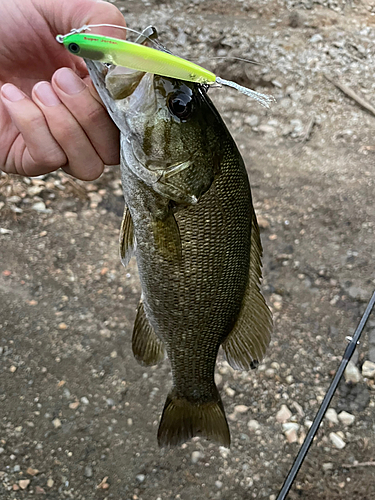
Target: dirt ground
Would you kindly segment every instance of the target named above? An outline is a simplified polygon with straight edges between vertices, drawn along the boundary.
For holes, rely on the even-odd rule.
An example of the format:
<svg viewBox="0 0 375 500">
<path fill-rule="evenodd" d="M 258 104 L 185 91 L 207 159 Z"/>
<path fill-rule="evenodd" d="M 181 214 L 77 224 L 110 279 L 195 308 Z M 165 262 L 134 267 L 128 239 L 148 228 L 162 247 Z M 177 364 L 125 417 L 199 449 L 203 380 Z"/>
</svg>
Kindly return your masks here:
<svg viewBox="0 0 375 500">
<path fill-rule="evenodd" d="M 169 362 L 149 369 L 139 366 L 132 356 L 130 339 L 140 288 L 134 261 L 125 271 L 119 260 L 117 240 L 123 205 L 118 168 L 108 168 L 98 181 L 84 184 L 58 172 L 35 179 L 0 178 L 0 499 L 25 499 L 40 495 L 47 499 L 182 500 L 203 498 L 233 500 L 256 498 L 274 500 L 338 365 L 346 344 L 345 336 L 352 334 L 375 286 L 374 260 L 375 250 L 375 117 L 341 92 L 332 82 L 340 80 L 369 102 L 375 95 L 375 3 L 371 1 L 292 0 L 144 1 L 127 0 L 119 3 L 130 27 L 137 29 L 156 24 L 162 41 L 175 53 L 194 59 L 222 76 L 275 96 L 278 102 L 268 111 L 229 88 L 209 91 L 241 150 L 249 171 L 255 207 L 260 221 L 264 251 L 264 294 L 274 313 L 275 326 L 272 343 L 258 371 L 238 374 L 219 357 L 217 379 L 230 424 L 233 442 L 230 451 L 198 438 L 174 450 L 157 449 L 156 430 L 170 381 Z M 325 420 L 288 498 L 310 500 L 375 499 L 375 382 L 361 373 L 365 360 L 375 362 L 375 317 L 373 313 L 357 352 L 351 381 L 342 383 L 333 401 L 330 418 Z M 246 57 L 263 63 L 257 66 L 216 56 Z M 279 412 L 284 404 L 290 411 L 283 426 Z M 344 410 L 355 417 L 351 424 L 341 418 Z"/>
</svg>

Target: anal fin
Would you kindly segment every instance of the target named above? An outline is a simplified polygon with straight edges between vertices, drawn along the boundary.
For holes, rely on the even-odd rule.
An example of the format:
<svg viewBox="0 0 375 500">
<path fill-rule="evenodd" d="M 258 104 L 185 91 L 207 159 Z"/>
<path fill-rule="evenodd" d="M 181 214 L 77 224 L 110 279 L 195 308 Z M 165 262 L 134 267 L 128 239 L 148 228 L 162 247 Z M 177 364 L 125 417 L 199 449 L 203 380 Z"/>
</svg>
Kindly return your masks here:
<svg viewBox="0 0 375 500">
<path fill-rule="evenodd" d="M 260 290 L 259 286 L 261 279 L 261 263 L 262 249 L 259 231 L 255 213 L 253 208 L 252 218 L 251 239 L 250 262 L 249 278 L 247 288 L 245 292 L 241 310 L 236 322 L 231 332 L 222 345 L 226 359 L 232 368 L 239 370 L 247 370 L 256 368 L 265 353 L 271 337 L 272 327 L 273 326 L 271 313 Z"/>
<path fill-rule="evenodd" d="M 128 207 L 125 205 L 123 217 L 121 225 L 119 240 L 120 250 L 120 256 L 122 264 L 126 267 L 135 251 L 135 239 L 133 222 Z"/>
<path fill-rule="evenodd" d="M 163 342 L 159 339 L 150 324 L 146 316 L 142 300 L 139 304 L 135 321 L 132 338 L 132 348 L 134 356 L 141 365 L 148 366 L 157 364 L 165 358 L 165 350 Z"/>
</svg>

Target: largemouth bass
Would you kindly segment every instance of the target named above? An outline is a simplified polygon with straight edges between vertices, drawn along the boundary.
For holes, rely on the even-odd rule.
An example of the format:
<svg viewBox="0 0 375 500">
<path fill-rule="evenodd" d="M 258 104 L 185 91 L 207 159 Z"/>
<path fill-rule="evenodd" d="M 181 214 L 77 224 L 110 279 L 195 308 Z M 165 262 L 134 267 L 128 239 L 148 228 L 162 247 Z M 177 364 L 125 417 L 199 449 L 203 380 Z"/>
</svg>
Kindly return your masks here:
<svg viewBox="0 0 375 500">
<path fill-rule="evenodd" d="M 167 397 L 158 430 L 159 446 L 175 446 L 199 434 L 229 448 L 230 434 L 222 402 L 214 380 L 215 365 L 219 347 L 223 347 L 225 358 L 233 368 L 243 370 L 255 368 L 263 356 L 269 343 L 272 326 L 271 314 L 260 291 L 262 248 L 245 165 L 233 139 L 203 86 L 118 67 L 108 67 L 99 62 L 86 61 L 93 81 L 100 96 L 121 133 L 121 170 L 125 207 L 120 238 L 120 252 L 124 266 L 135 253 L 142 289 L 142 297 L 137 311 L 132 340 L 133 354 L 142 365 L 154 365 L 167 355 L 171 363 L 173 387 Z"/>
</svg>

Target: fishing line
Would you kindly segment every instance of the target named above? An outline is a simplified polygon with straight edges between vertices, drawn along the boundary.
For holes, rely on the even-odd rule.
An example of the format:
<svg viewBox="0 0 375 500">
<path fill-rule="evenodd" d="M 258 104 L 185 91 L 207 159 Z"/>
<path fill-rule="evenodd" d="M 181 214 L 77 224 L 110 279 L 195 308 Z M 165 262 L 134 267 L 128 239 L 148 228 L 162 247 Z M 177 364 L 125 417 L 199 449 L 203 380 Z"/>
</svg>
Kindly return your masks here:
<svg viewBox="0 0 375 500">
<path fill-rule="evenodd" d="M 317 413 L 306 437 L 288 474 L 276 500 L 285 500 L 304 460 L 316 434 L 331 401 L 337 389 L 339 383 L 347 365 L 355 350 L 361 335 L 369 317 L 375 304 L 375 290 L 363 315 L 353 337 L 347 337 L 349 343 L 344 353 L 343 357 L 329 388 Z"/>
<path fill-rule="evenodd" d="M 140 36 L 137 40 L 141 37 L 148 40 L 158 48 L 162 45 L 151 38 L 144 33 L 150 28 L 147 28 L 141 32 L 131 28 L 123 26 L 104 23 L 102 24 L 96 24 L 84 25 L 79 28 L 73 28 L 69 33 L 62 35 L 56 35 L 56 39 L 59 43 L 63 43 L 65 38 L 73 34 L 81 33 L 84 31 L 91 31 L 91 28 L 104 27 L 108 27 L 117 28 L 132 32 Z"/>
</svg>

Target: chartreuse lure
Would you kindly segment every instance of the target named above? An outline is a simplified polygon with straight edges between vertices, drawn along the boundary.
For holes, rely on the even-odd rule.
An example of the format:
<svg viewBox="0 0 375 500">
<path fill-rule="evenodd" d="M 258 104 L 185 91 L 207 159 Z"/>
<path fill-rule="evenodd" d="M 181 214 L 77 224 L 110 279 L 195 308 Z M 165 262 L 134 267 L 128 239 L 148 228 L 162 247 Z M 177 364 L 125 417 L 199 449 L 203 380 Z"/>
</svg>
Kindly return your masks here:
<svg viewBox="0 0 375 500">
<path fill-rule="evenodd" d="M 66 35 L 58 35 L 56 38 L 58 42 L 63 44 L 72 54 L 85 58 L 115 65 L 127 67 L 138 71 L 142 71 L 176 79 L 194 82 L 207 85 L 218 84 L 232 87 L 257 101 L 262 105 L 268 108 L 275 99 L 271 96 L 262 94 L 242 86 L 234 82 L 222 79 L 213 73 L 194 63 L 163 50 L 160 50 L 137 43 L 95 34 L 83 33 L 93 27 L 108 26 L 130 30 L 121 26 L 103 24 L 101 25 L 85 25 L 78 29 L 74 29 Z M 149 37 L 141 35 L 142 40 L 148 39 L 154 43 Z"/>
</svg>

